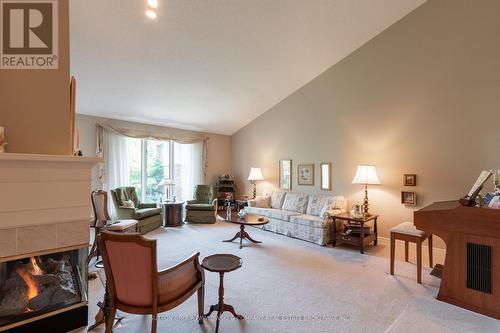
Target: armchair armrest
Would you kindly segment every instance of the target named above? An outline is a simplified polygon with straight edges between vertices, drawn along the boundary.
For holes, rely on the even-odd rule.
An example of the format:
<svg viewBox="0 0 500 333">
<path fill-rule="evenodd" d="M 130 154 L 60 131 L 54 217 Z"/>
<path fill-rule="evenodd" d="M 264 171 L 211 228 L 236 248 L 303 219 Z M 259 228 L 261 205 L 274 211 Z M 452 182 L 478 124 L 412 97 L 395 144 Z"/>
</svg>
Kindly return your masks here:
<svg viewBox="0 0 500 333">
<path fill-rule="evenodd" d="M 187 204 L 196 204 L 199 202 L 196 200 L 187 200 Z"/>
<path fill-rule="evenodd" d="M 155 203 L 139 203 L 138 207 L 136 207 L 140 209 L 147 208 L 157 208 L 157 204 Z"/>
<path fill-rule="evenodd" d="M 159 271 L 158 273 L 160 276 L 163 275 L 173 272 L 177 270 L 183 266 L 190 263 L 193 263 L 195 267 L 196 267 L 201 271 L 202 271 L 201 267 L 199 263 L 199 257 L 200 253 L 198 251 L 197 253 L 193 253 L 191 256 L 179 263 L 175 265 Z"/>
<path fill-rule="evenodd" d="M 248 202 L 248 206 L 251 207 L 256 207 L 256 200 L 251 199 L 251 200 L 246 201 Z"/>
<path fill-rule="evenodd" d="M 135 219 L 135 208 L 118 207 L 116 210 L 117 211 L 118 219 Z"/>
<path fill-rule="evenodd" d="M 213 206 L 217 207 L 218 201 L 217 197 L 216 199 L 213 199 L 212 204 Z"/>
</svg>

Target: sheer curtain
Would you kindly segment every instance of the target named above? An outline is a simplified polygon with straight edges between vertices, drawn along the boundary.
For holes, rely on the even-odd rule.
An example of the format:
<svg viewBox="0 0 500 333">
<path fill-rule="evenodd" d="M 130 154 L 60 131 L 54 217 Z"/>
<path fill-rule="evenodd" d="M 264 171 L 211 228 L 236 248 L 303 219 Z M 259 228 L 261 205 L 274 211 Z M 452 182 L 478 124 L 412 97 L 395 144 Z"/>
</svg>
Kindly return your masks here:
<svg viewBox="0 0 500 333">
<path fill-rule="evenodd" d="M 184 201 L 193 199 L 195 186 L 204 183 L 204 147 L 202 142 L 188 144 L 174 143 L 174 180 L 175 184 L 174 191 L 178 201 Z"/>
<path fill-rule="evenodd" d="M 126 137 L 115 133 L 111 131 L 103 131 L 103 151 L 105 166 L 105 174 L 103 187 L 107 191 L 114 189 L 121 186 L 127 186 L 129 181 L 129 169 L 127 141 Z M 116 214 L 112 200 L 111 195 L 108 193 L 108 210 L 112 219 L 116 220 Z"/>
</svg>

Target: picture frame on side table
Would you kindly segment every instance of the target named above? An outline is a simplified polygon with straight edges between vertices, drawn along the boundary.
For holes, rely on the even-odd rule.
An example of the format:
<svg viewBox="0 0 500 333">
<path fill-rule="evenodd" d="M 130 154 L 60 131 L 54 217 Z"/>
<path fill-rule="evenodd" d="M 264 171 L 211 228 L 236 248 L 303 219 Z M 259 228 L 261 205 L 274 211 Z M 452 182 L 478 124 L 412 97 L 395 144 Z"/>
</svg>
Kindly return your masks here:
<svg viewBox="0 0 500 333">
<path fill-rule="evenodd" d="M 279 161 L 279 188 L 283 190 L 291 190 L 292 188 L 292 160 L 290 159 L 283 159 Z"/>
<path fill-rule="evenodd" d="M 415 174 L 404 174 L 403 177 L 403 185 L 406 186 L 416 186 L 416 179 L 417 175 Z"/>
<path fill-rule="evenodd" d="M 401 194 L 401 203 L 408 206 L 416 206 L 417 202 L 417 193 L 415 192 L 402 191 Z"/>
<path fill-rule="evenodd" d="M 332 187 L 332 163 L 326 162 L 324 163 L 320 163 L 320 178 L 321 190 L 330 191 L 331 191 Z"/>
<path fill-rule="evenodd" d="M 312 163 L 310 164 L 299 164 L 298 167 L 298 176 L 297 174 L 298 185 L 303 185 L 314 186 L 314 164 Z"/>
</svg>

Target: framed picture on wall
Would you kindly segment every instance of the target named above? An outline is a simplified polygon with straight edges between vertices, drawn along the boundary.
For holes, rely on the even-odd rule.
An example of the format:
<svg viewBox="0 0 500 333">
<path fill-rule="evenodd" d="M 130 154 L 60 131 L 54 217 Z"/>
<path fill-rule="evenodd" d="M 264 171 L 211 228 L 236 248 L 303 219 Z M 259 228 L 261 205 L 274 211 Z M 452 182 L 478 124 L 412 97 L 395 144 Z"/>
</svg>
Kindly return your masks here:
<svg viewBox="0 0 500 333">
<path fill-rule="evenodd" d="M 415 174 L 404 174 L 403 177 L 403 185 L 406 186 L 416 186 L 416 179 L 417 175 Z"/>
<path fill-rule="evenodd" d="M 284 159 L 279 161 L 279 188 L 285 190 L 291 190 L 292 186 L 292 160 L 290 159 Z"/>
<path fill-rule="evenodd" d="M 331 189 L 332 179 L 331 181 L 332 175 L 332 164 L 330 163 L 321 163 L 320 166 L 320 170 L 321 190 L 323 190 L 330 191 Z"/>
<path fill-rule="evenodd" d="M 405 205 L 409 205 L 414 206 L 417 204 L 417 196 L 416 192 L 412 192 L 402 191 L 401 194 L 401 203 Z"/>
<path fill-rule="evenodd" d="M 314 164 L 299 164 L 298 167 L 298 185 L 308 185 L 313 186 L 314 184 Z"/>
</svg>

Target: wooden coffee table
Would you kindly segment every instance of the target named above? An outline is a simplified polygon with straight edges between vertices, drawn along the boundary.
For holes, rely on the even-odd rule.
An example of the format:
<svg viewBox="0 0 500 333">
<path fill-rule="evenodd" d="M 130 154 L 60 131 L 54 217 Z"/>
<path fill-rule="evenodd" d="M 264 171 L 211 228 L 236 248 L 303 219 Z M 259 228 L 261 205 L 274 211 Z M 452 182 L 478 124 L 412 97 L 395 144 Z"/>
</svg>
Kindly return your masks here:
<svg viewBox="0 0 500 333">
<path fill-rule="evenodd" d="M 240 243 L 239 248 L 242 249 L 242 242 L 244 238 L 254 243 L 261 243 L 261 241 L 253 240 L 245 230 L 245 225 L 252 226 L 264 225 L 270 222 L 268 219 L 264 217 L 252 214 L 247 214 L 242 218 L 239 217 L 237 213 L 233 213 L 228 217 L 226 213 L 221 213 L 223 214 L 218 215 L 227 222 L 240 225 L 240 230 L 233 238 L 228 240 L 224 240 L 223 242 L 231 242 L 238 238 L 240 239 Z"/>
<path fill-rule="evenodd" d="M 226 311 L 231 313 L 236 319 L 240 320 L 244 319 L 244 317 L 236 313 L 233 306 L 224 303 L 224 283 L 223 285 L 224 274 L 236 270 L 242 266 L 242 260 L 240 257 L 230 254 L 214 254 L 203 259 L 201 266 L 208 271 L 219 273 L 220 277 L 219 290 L 219 296 L 218 303 L 210 306 L 209 312 L 204 316 L 208 318 L 214 311 L 217 311 L 216 332 L 217 333 L 219 329 L 219 323 L 221 314 Z"/>
</svg>

